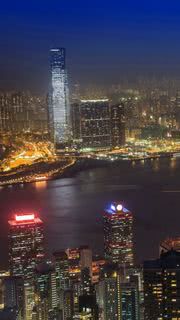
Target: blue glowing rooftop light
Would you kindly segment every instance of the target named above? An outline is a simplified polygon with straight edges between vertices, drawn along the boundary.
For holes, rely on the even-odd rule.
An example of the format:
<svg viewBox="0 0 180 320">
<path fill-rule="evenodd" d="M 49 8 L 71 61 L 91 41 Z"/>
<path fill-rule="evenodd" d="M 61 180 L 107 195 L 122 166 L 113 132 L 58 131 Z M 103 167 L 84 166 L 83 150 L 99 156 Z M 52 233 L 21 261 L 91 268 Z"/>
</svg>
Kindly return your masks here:
<svg viewBox="0 0 180 320">
<path fill-rule="evenodd" d="M 115 205 L 111 204 L 111 210 L 116 211 L 116 209 Z"/>
<path fill-rule="evenodd" d="M 124 207 L 123 206 L 121 203 L 111 203 L 106 210 L 106 212 L 108 212 L 110 214 L 116 214 L 121 212 L 126 213 L 127 213 L 130 211 Z"/>
</svg>

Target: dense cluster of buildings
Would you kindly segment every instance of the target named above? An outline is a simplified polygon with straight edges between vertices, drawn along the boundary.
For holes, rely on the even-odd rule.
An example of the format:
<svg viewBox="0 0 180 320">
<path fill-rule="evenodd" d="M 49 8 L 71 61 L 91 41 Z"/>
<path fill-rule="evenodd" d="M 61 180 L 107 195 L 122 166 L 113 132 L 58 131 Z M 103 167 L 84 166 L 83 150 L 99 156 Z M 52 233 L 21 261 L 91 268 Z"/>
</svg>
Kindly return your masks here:
<svg viewBox="0 0 180 320">
<path fill-rule="evenodd" d="M 9 271 L 0 271 L 0 319 L 17 320 L 71 320 L 75 319 L 90 320 L 149 320 L 180 319 L 180 239 L 167 239 L 160 244 L 160 256 L 155 260 L 144 262 L 143 266 L 136 266 L 134 256 L 133 221 L 133 214 L 120 203 L 112 203 L 105 210 L 103 215 L 104 233 L 104 256 L 93 255 L 91 248 L 84 246 L 77 248 L 60 249 L 47 259 L 44 243 L 44 230 L 42 221 L 36 214 L 16 214 L 9 222 Z M 55 146 L 57 150 L 69 147 L 79 150 L 98 150 L 111 149 L 121 147 L 127 139 L 146 138 L 180 138 L 180 92 L 176 93 L 158 89 L 128 90 L 116 90 L 108 97 L 84 97 L 77 95 L 69 96 L 65 48 L 55 48 L 50 50 L 51 62 L 51 82 L 49 94 L 46 98 L 33 97 L 29 94 L 13 92 L 0 94 L 0 135 L 20 135 L 33 134 L 50 140 Z"/>
<path fill-rule="evenodd" d="M 7 93 L 0 93 L 0 134 L 6 134 L 17 135 L 22 133 L 26 134 L 30 133 L 31 134 L 43 134 L 48 132 L 47 113 L 47 99 L 43 97 L 35 97 L 28 93 L 20 92 L 9 92 Z"/>
<path fill-rule="evenodd" d="M 42 221 L 36 214 L 16 214 L 9 222 L 9 271 L 0 271 L 0 319 L 19 320 L 71 320 L 75 319 L 94 320 L 150 320 L 179 319 L 180 315 L 180 260 L 179 239 L 167 239 L 160 244 L 160 255 L 158 259 L 144 262 L 143 266 L 137 267 L 134 261 L 133 220 L 133 214 L 122 205 L 118 203 L 113 203 L 105 209 L 103 216 L 104 230 L 104 256 L 93 255 L 92 250 L 87 246 L 82 246 L 78 248 L 71 248 L 54 252 L 51 258 L 47 258 L 44 246 L 44 230 Z"/>
<path fill-rule="evenodd" d="M 140 87 L 140 89 L 130 89 L 120 86 L 113 87 L 98 94 L 94 92 L 85 94 L 76 89 L 71 91 L 71 96 L 69 90 L 66 62 L 66 52 L 64 48 L 54 48 L 50 50 L 50 88 L 47 97 L 35 97 L 28 93 L 16 92 L 0 93 L 0 134 L 4 135 L 27 134 L 39 135 L 39 139 L 45 138 L 52 141 L 57 148 L 63 149 L 69 147 L 80 149 L 109 149 L 119 147 L 125 143 L 126 139 L 147 138 L 180 138 L 180 93 L 177 89 L 166 86 L 166 89 L 159 89 L 155 86 Z"/>
<path fill-rule="evenodd" d="M 96 99 L 92 100 L 91 99 L 87 100 L 78 100 L 73 103 L 71 108 L 72 116 L 73 143 L 80 148 L 85 149 L 104 149 L 122 146 L 125 142 L 125 127 L 124 106 L 121 104 L 112 104 L 109 99 Z"/>
<path fill-rule="evenodd" d="M 125 141 L 124 110 L 123 105 L 113 103 L 108 99 L 81 99 L 75 96 L 70 100 L 69 95 L 67 75 L 66 64 L 66 54 L 65 49 L 61 48 L 57 49 L 51 49 L 51 91 L 49 97 L 49 103 L 48 108 L 49 112 L 49 129 L 51 140 L 57 148 L 62 148 L 69 145 L 82 149 L 102 149 L 111 148 L 115 146 L 121 146 Z"/>
</svg>

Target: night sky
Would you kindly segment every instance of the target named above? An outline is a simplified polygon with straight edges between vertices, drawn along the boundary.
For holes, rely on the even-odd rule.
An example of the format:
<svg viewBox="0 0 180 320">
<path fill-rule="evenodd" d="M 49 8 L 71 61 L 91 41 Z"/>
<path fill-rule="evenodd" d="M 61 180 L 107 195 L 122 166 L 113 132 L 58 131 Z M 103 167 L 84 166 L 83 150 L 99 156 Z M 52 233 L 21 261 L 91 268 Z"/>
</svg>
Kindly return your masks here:
<svg viewBox="0 0 180 320">
<path fill-rule="evenodd" d="M 109 85 L 120 82 L 124 76 L 129 79 L 138 76 L 158 76 L 180 77 L 180 0 L 151 0 L 147 1 L 129 0 L 90 0 L 33 0 L 27 1 L 21 0 L 1 1 L 0 16 L 0 89 L 7 89 L 30 90 L 43 93 L 48 91 L 48 69 L 49 49 L 53 46 L 64 46 L 67 50 L 67 59 L 69 76 L 72 83 L 77 82 L 85 84 Z"/>
</svg>

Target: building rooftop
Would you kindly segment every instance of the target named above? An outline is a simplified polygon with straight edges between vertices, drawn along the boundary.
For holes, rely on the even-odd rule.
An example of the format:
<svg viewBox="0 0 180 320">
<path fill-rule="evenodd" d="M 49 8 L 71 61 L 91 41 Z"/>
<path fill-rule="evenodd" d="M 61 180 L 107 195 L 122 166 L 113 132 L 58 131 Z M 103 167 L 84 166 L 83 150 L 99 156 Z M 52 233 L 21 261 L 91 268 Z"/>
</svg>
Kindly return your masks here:
<svg viewBox="0 0 180 320">
<path fill-rule="evenodd" d="M 155 260 L 149 260 L 144 262 L 144 268 L 147 269 L 161 269 L 166 268 L 173 269 L 180 268 L 180 252 L 178 252 L 174 250 L 171 250 L 161 254 L 160 258 Z"/>
<path fill-rule="evenodd" d="M 180 237 L 176 237 L 178 238 L 168 238 L 161 242 L 160 245 L 160 249 L 163 253 L 164 250 L 164 252 L 168 251 L 172 249 L 176 251 L 179 251 L 180 253 Z"/>
<path fill-rule="evenodd" d="M 130 215 L 130 211 L 126 208 L 120 203 L 116 202 L 112 202 L 112 203 L 108 205 L 109 206 L 105 209 L 105 213 L 107 213 L 111 215 L 118 214 L 125 214 L 129 213 Z"/>
<path fill-rule="evenodd" d="M 9 220 L 8 222 L 10 226 L 28 225 L 31 224 L 42 224 L 42 220 L 33 213 L 25 213 L 23 214 L 15 214 L 12 220 Z"/>
</svg>

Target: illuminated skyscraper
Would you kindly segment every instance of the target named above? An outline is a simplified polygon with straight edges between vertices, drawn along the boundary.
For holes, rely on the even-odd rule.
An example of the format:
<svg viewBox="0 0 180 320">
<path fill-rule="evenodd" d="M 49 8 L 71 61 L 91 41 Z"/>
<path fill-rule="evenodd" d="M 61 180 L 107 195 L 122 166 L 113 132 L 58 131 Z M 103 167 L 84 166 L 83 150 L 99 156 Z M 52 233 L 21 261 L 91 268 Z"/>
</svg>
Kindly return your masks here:
<svg viewBox="0 0 180 320">
<path fill-rule="evenodd" d="M 84 246 L 80 247 L 80 266 L 81 270 L 85 268 L 88 268 L 89 270 L 90 275 L 92 275 L 92 250 L 87 246 L 82 247 Z"/>
<path fill-rule="evenodd" d="M 72 122 L 74 142 L 79 143 L 82 148 L 98 148 L 102 149 L 106 148 L 110 148 L 111 144 L 111 139 L 110 116 L 110 108 L 108 99 L 98 99 L 94 100 L 81 100 L 72 105 Z"/>
<path fill-rule="evenodd" d="M 136 280 L 129 277 L 127 278 L 124 277 L 119 267 L 112 265 L 106 265 L 102 274 L 101 275 L 101 279 L 96 286 L 96 292 L 97 302 L 99 307 L 99 311 L 102 318 L 99 319 L 109 320 L 111 319 L 118 320 L 139 320 L 139 295 L 138 284 Z"/>
<path fill-rule="evenodd" d="M 64 48 L 54 48 L 50 50 L 51 60 L 51 90 L 49 106 L 49 126 L 51 138 L 56 146 L 63 145 L 67 142 L 69 134 L 70 126 L 70 120 L 69 99 L 67 79 L 66 64 L 66 53 Z"/>
<path fill-rule="evenodd" d="M 35 214 L 16 214 L 14 218 L 9 221 L 9 258 L 10 272 L 12 276 L 21 276 L 24 280 L 24 294 L 25 308 L 24 320 L 32 320 L 32 312 L 34 304 L 35 293 L 34 288 L 34 283 L 35 269 L 36 265 L 40 263 L 44 257 L 44 244 L 43 223 L 40 218 L 35 216 Z"/>
<path fill-rule="evenodd" d="M 58 251 L 53 254 L 55 263 L 55 267 L 57 283 L 57 287 L 59 291 L 69 289 L 69 267 L 68 258 L 67 254 L 63 251 Z"/>
<path fill-rule="evenodd" d="M 180 253 L 172 250 L 161 254 L 160 259 L 149 261 L 144 261 L 144 294 L 145 320 L 170 319 L 180 319 Z"/>
<path fill-rule="evenodd" d="M 132 213 L 120 204 L 114 203 L 110 205 L 110 207 L 105 210 L 104 215 L 104 238 L 105 258 L 114 263 L 117 263 L 124 266 L 129 267 L 133 266 L 133 218 Z"/>
<path fill-rule="evenodd" d="M 111 143 L 112 147 L 118 147 L 122 146 L 125 142 L 125 116 L 124 105 L 120 104 L 112 104 L 110 108 L 111 118 Z"/>
<path fill-rule="evenodd" d="M 58 301 L 57 302 L 59 310 L 61 310 L 65 316 L 66 310 L 67 312 L 65 302 L 67 295 L 65 298 L 65 292 L 70 288 L 69 269 L 68 257 L 66 253 L 63 251 L 58 251 L 53 254 L 55 266 L 56 278 L 56 284 Z"/>
<path fill-rule="evenodd" d="M 104 279 L 100 281 L 96 287 L 96 291 L 97 301 L 101 315 L 102 315 L 102 319 L 108 320 L 112 319 L 117 320 L 121 320 L 121 295 L 120 286 L 120 277 L 118 273 L 116 272 L 105 272 L 104 277 Z"/>
<path fill-rule="evenodd" d="M 27 279 L 33 277 L 36 264 L 40 263 L 44 255 L 44 244 L 43 223 L 40 219 L 33 214 L 23 214 L 25 215 L 16 214 L 14 218 L 8 222 L 9 224 L 9 253 L 10 271 L 12 276 L 21 276 Z"/>
<path fill-rule="evenodd" d="M 76 282 L 80 281 L 81 270 L 80 267 L 80 250 L 81 249 L 77 248 L 66 249 L 66 253 L 68 257 L 69 271 L 69 275 L 71 282 Z"/>
<path fill-rule="evenodd" d="M 18 313 L 19 317 L 18 319 L 23 320 L 24 318 L 24 282 L 22 278 L 20 277 L 6 277 L 3 282 L 4 302 L 4 308 L 7 309 L 16 309 Z"/>
<path fill-rule="evenodd" d="M 140 311 L 139 298 L 139 294 L 138 289 L 135 283 L 131 282 L 127 283 L 122 283 L 121 286 L 121 319 L 124 320 L 139 320 L 140 318 Z"/>
<path fill-rule="evenodd" d="M 55 272 L 53 264 L 49 261 L 47 261 L 37 266 L 35 276 L 35 305 L 33 309 L 33 320 L 47 320 L 54 319 L 53 316 L 57 318 L 59 311 L 58 313 L 57 302 L 58 302 L 56 286 L 56 281 Z M 55 278 L 55 281 L 53 281 L 53 278 Z"/>
</svg>

